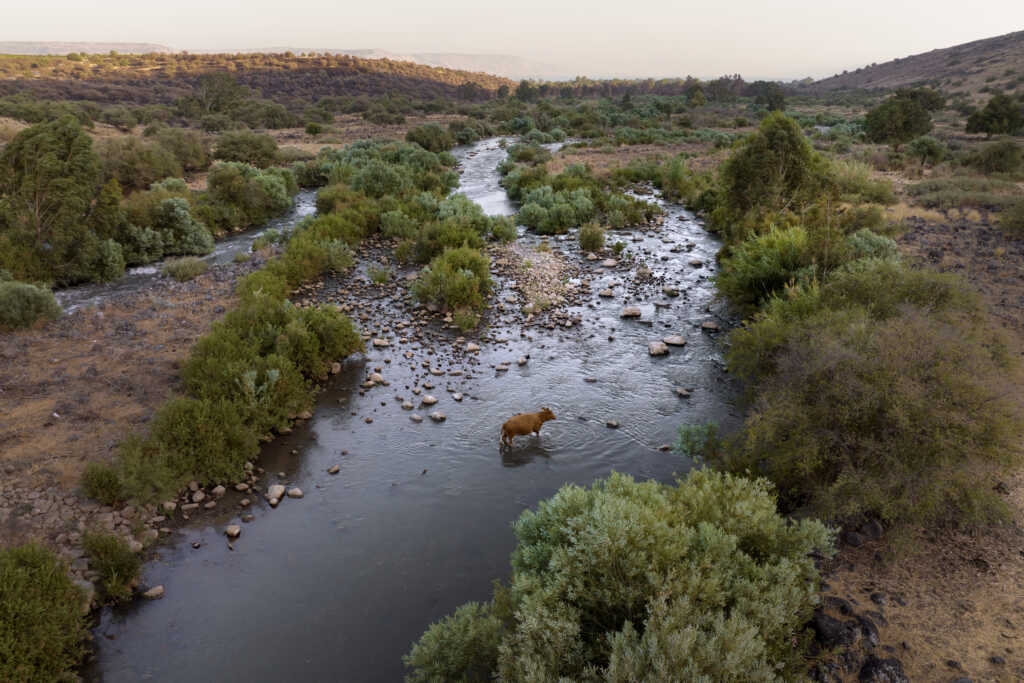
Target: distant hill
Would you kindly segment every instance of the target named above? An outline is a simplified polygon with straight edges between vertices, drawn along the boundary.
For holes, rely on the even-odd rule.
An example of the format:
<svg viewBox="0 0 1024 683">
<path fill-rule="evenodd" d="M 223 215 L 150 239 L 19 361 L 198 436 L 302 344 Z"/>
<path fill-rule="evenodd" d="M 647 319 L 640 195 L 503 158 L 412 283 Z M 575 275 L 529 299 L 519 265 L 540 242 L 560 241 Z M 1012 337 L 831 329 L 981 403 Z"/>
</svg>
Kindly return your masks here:
<svg viewBox="0 0 1024 683">
<path fill-rule="evenodd" d="M 35 55 L 65 55 L 71 53 L 79 53 L 100 54 L 114 51 L 124 54 L 144 54 L 158 52 L 171 52 L 172 48 L 162 45 L 146 43 L 99 42 L 9 41 L 0 41 L 0 54 Z"/>
<path fill-rule="evenodd" d="M 481 72 L 516 80 L 527 79 L 553 80 L 570 76 L 555 66 L 522 58 L 514 55 L 463 53 L 398 53 L 381 49 L 302 48 L 296 47 L 271 47 L 265 48 L 239 50 L 240 53 L 264 53 L 279 54 L 289 52 L 295 54 L 315 54 L 348 55 L 366 59 L 386 59 L 394 61 L 407 61 L 428 66 L 475 72 Z M 201 53 L 212 53 L 213 51 L 200 50 L 192 52 Z"/>
<path fill-rule="evenodd" d="M 204 74 L 228 72 L 240 83 L 258 90 L 264 97 L 283 103 L 340 95 L 403 95 L 419 99 L 431 99 L 436 97 L 477 99 L 490 96 L 502 85 L 515 86 L 514 81 L 489 74 L 422 65 L 413 62 L 384 59 L 365 59 L 344 54 L 304 56 L 280 53 L 220 54 L 163 53 L 133 54 L 112 54 L 108 52 L 84 56 L 0 55 L 0 95 L 28 94 L 51 100 L 85 100 L 100 103 L 168 104 L 192 92 Z"/>
<path fill-rule="evenodd" d="M 930 85 L 952 94 L 962 94 L 973 99 L 980 98 L 983 88 L 1024 91 L 1024 30 L 989 38 L 864 67 L 815 82 L 808 88 L 816 92 L 853 89 L 884 90 L 907 86 Z"/>
</svg>

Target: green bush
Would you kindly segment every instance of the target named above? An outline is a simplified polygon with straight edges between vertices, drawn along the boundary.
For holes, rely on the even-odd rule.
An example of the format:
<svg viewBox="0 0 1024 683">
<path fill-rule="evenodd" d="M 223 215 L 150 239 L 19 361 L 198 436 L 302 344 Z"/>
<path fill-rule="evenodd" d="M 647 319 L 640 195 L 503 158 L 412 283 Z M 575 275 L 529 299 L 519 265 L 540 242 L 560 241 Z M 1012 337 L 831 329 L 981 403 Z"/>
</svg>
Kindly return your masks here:
<svg viewBox="0 0 1024 683">
<path fill-rule="evenodd" d="M 817 315 L 788 323 L 771 358 L 772 371 L 759 382 L 756 401 L 735 447 L 726 453 L 726 466 L 735 471 L 759 471 L 776 483 L 787 509 L 803 507 L 830 520 L 847 520 L 873 516 L 893 525 L 948 523 L 969 525 L 1005 516 L 1005 503 L 992 489 L 1017 456 L 1012 445 L 1019 425 L 1019 408 L 1009 398 L 1015 372 L 1006 349 L 976 316 L 937 315 L 929 309 L 903 305 L 893 317 L 874 320 L 864 308 L 825 309 Z"/>
<path fill-rule="evenodd" d="M 153 208 L 152 219 L 152 228 L 162 234 L 163 254 L 168 255 L 204 255 L 210 253 L 214 247 L 213 237 L 203 224 L 195 220 L 191 214 L 188 202 L 181 198 L 171 198 L 163 200 Z"/>
<path fill-rule="evenodd" d="M 492 285 L 489 272 L 489 258 L 477 250 L 467 247 L 446 250 L 431 261 L 430 265 L 424 268 L 413 287 L 413 294 L 420 303 L 433 302 L 452 311 L 466 310 L 479 313 L 483 308 Z"/>
<path fill-rule="evenodd" d="M 776 513 L 774 498 L 767 482 L 696 469 L 674 487 L 651 481 L 640 483 L 616 473 L 586 489 L 568 484 L 535 511 L 526 511 L 513 526 L 519 543 L 512 557 L 513 576 L 509 588 L 497 587 L 491 603 L 464 605 L 453 615 L 431 626 L 405 658 L 411 681 L 486 680 L 791 680 L 800 676 L 805 666 L 796 642 L 817 601 L 817 571 L 810 556 L 814 550 L 831 553 L 831 532 L 815 520 L 788 521 Z"/>
<path fill-rule="evenodd" d="M 1016 173 L 1022 166 L 1022 148 L 1013 141 L 1007 140 L 987 144 L 969 159 L 969 163 L 979 171 L 986 174 L 1001 173 Z"/>
<path fill-rule="evenodd" d="M 372 266 L 368 268 L 368 272 L 371 282 L 378 285 L 382 285 L 388 282 L 391 277 L 391 273 L 390 269 L 383 267 Z"/>
<path fill-rule="evenodd" d="M 1018 201 L 1001 214 L 999 220 L 999 225 L 1005 232 L 1014 237 L 1019 239 L 1024 237 L 1024 199 Z"/>
<path fill-rule="evenodd" d="M 750 310 L 799 277 L 812 263 L 812 247 L 806 230 L 800 226 L 783 230 L 775 229 L 740 243 L 723 263 L 721 272 L 715 277 L 718 290 L 733 303 L 743 309 Z"/>
<path fill-rule="evenodd" d="M 112 506 L 124 501 L 126 498 L 123 483 L 115 468 L 108 464 L 93 461 L 87 464 L 82 477 L 82 487 L 87 496 L 105 505 Z"/>
<path fill-rule="evenodd" d="M 213 155 L 215 159 L 249 164 L 258 168 L 266 168 L 275 162 L 278 150 L 276 141 L 270 136 L 265 134 L 259 134 L 248 131 L 233 131 L 222 133 L 218 138 L 215 145 Z"/>
<path fill-rule="evenodd" d="M 0 680 L 12 683 L 34 683 L 38 681 L 73 680 L 72 670 L 77 667 L 85 653 L 84 645 L 88 632 L 82 613 L 84 595 L 69 577 L 66 566 L 49 550 L 37 544 L 0 548 Z"/>
<path fill-rule="evenodd" d="M 153 417 L 150 430 L 150 440 L 160 448 L 182 483 L 193 478 L 205 483 L 229 483 L 240 478 L 244 463 L 258 454 L 258 437 L 245 424 L 243 414 L 234 403 L 226 399 L 192 398 L 177 398 L 161 406 Z"/>
<path fill-rule="evenodd" d="M 924 165 L 933 166 L 943 161 L 948 152 L 946 145 L 942 142 L 934 137 L 925 135 L 914 139 L 909 142 L 906 147 L 906 151 L 908 155 L 917 159 Z"/>
<path fill-rule="evenodd" d="M 105 178 L 115 178 L 123 188 L 145 190 L 153 183 L 168 177 L 177 178 L 182 176 L 183 167 L 174 154 L 165 148 L 158 142 L 130 136 L 103 139 L 97 145 L 97 151 L 102 160 Z"/>
<path fill-rule="evenodd" d="M 133 586 L 137 579 L 142 562 L 129 547 L 127 542 L 119 536 L 102 532 L 90 531 L 83 534 L 82 545 L 89 559 L 90 567 L 99 574 L 99 582 L 105 599 L 115 602 L 131 599 Z"/>
<path fill-rule="evenodd" d="M 236 285 L 235 292 L 239 297 L 244 299 L 261 296 L 265 296 L 278 301 L 286 299 L 291 290 L 285 277 L 279 274 L 272 272 L 268 269 L 262 269 L 248 274 L 240 279 Z"/>
<path fill-rule="evenodd" d="M 418 144 L 428 151 L 436 153 L 449 150 L 454 146 L 456 141 L 452 133 L 435 123 L 428 123 L 409 130 L 406 134 L 405 138 L 407 142 Z"/>
<path fill-rule="evenodd" d="M 306 124 L 305 128 L 305 132 L 309 135 L 314 136 L 321 134 L 324 129 L 323 124 L 316 122 L 311 121 Z"/>
<path fill-rule="evenodd" d="M 206 273 L 209 269 L 209 263 L 201 258 L 195 257 L 187 257 L 168 261 L 163 268 L 163 273 L 171 277 L 180 282 L 191 280 L 200 275 Z"/>
<path fill-rule="evenodd" d="M 51 320 L 57 318 L 62 311 L 50 289 L 16 281 L 0 281 L 0 328 L 9 329 L 28 327 L 42 320 Z"/>
<path fill-rule="evenodd" d="M 518 238 L 518 233 L 514 221 L 510 218 L 502 216 L 492 218 L 491 233 L 493 239 L 502 242 L 511 242 Z"/>
<path fill-rule="evenodd" d="M 873 142 L 888 144 L 898 151 L 900 145 L 928 133 L 932 128 L 932 121 L 928 111 L 917 98 L 895 96 L 889 98 L 866 114 L 864 125 L 864 130 L 866 138 Z"/>
<path fill-rule="evenodd" d="M 580 248 L 585 251 L 592 252 L 600 251 L 604 247 L 605 241 L 605 229 L 596 223 L 589 223 L 584 225 L 579 229 L 578 238 Z"/>
</svg>

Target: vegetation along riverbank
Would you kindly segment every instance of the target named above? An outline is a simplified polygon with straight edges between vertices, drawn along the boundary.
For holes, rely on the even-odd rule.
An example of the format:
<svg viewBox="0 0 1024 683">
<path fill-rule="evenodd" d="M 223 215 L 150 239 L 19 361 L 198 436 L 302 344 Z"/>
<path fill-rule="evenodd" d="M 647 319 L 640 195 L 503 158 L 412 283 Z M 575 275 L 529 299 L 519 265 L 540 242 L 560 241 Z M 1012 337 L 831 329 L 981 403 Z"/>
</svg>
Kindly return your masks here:
<svg viewBox="0 0 1024 683">
<path fill-rule="evenodd" d="M 511 569 L 486 601 L 456 605 L 406 650 L 410 680 L 691 680 L 1012 680 L 1024 676 L 1024 507 L 1021 453 L 1024 170 L 1020 95 L 958 89 L 942 80 L 892 89 L 828 91 L 727 77 L 713 80 L 531 82 L 338 57 L 237 56 L 229 73 L 222 55 L 80 56 L 0 59 L 0 476 L 0 680 L 29 681 L 73 676 L 86 654 L 96 607 L 164 592 L 138 578 L 142 562 L 157 556 L 179 528 L 230 509 L 249 522 L 254 509 L 306 494 L 260 466 L 260 446 L 310 420 L 319 388 L 373 350 L 393 349 L 417 384 L 391 387 L 380 407 L 444 424 L 435 392 L 472 411 L 459 382 L 510 370 L 478 359 L 517 336 L 540 347 L 565 337 L 597 337 L 596 307 L 615 302 L 621 327 L 651 324 L 647 311 L 689 296 L 655 267 L 671 258 L 713 280 L 723 307 L 691 321 L 694 333 L 712 335 L 743 394 L 743 419 L 735 430 L 712 423 L 682 423 L 673 449 L 681 473 L 671 484 L 614 474 L 585 485 L 568 484 L 515 520 Z M 491 138 L 507 152 L 494 169 L 515 215 L 491 215 L 457 190 L 460 168 L 452 149 Z M 203 260 L 223 238 L 288 213 L 299 190 L 316 191 L 316 213 L 264 234 L 229 263 Z M 70 286 L 112 282 L 140 266 L 155 269 L 147 285 L 65 313 L 53 295 Z M 722 241 L 717 260 L 698 258 L 664 232 L 665 215 L 677 203 Z M 652 360 L 686 344 L 679 331 L 653 332 L 638 360 Z M 364 393 L 389 384 L 389 360 L 360 369 Z M 229 524 L 224 542 L 240 542 L 243 525 Z"/>
</svg>

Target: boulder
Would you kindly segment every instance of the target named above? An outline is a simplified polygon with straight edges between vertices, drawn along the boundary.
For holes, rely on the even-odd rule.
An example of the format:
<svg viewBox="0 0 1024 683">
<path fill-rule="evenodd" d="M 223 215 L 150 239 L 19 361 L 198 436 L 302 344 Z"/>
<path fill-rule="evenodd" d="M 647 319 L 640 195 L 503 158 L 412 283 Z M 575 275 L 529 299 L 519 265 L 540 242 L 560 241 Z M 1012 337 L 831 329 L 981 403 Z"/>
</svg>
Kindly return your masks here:
<svg viewBox="0 0 1024 683">
<path fill-rule="evenodd" d="M 143 594 L 144 598 L 153 600 L 162 598 L 165 592 L 164 585 L 158 585 L 146 590 Z"/>
<path fill-rule="evenodd" d="M 620 314 L 620 318 L 639 318 L 642 316 L 642 312 L 640 308 L 636 306 L 628 306 L 623 308 Z"/>
<path fill-rule="evenodd" d="M 685 338 L 679 335 L 670 335 L 663 338 L 662 341 L 666 344 L 672 346 L 685 346 L 686 342 Z"/>
<path fill-rule="evenodd" d="M 289 498 L 300 499 L 304 497 L 304 493 L 301 489 L 297 487 L 293 487 L 287 491 L 287 495 Z"/>
<path fill-rule="evenodd" d="M 267 497 L 271 499 L 276 499 L 280 500 L 285 494 L 286 488 L 284 485 L 276 484 L 272 485 L 268 488 Z"/>
<path fill-rule="evenodd" d="M 435 411 L 430 414 L 430 418 L 435 422 L 439 423 L 446 420 L 446 416 L 443 412 L 439 411 Z"/>
<path fill-rule="evenodd" d="M 239 537 L 241 533 L 241 526 L 233 524 L 226 526 L 224 534 L 230 539 L 235 539 Z"/>
</svg>

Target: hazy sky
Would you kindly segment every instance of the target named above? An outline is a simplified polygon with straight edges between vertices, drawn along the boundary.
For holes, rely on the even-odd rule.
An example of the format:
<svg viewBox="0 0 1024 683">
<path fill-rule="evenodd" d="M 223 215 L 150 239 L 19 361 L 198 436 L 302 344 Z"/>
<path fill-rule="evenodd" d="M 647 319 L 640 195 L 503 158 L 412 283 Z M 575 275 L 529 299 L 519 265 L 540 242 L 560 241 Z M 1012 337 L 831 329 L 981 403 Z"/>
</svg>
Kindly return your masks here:
<svg viewBox="0 0 1024 683">
<path fill-rule="evenodd" d="M 589 2 L 549 0 L 506 0 L 500 3 L 463 0 L 346 0 L 161 0 L 52 0 L 31 2 L 10 0 L 0 25 L 0 40 L 154 42 L 180 49 L 238 49 L 277 46 L 350 49 L 379 48 L 397 52 L 450 52 L 511 54 L 550 64 L 561 73 L 600 76 L 713 76 L 738 72 L 749 79 L 818 77 L 867 64 L 1024 29 L 1024 0 L 989 0 L 973 3 L 956 0 L 860 0 L 840 3 L 833 0 L 720 0 L 705 2 L 658 0 L 593 0 Z"/>
</svg>

